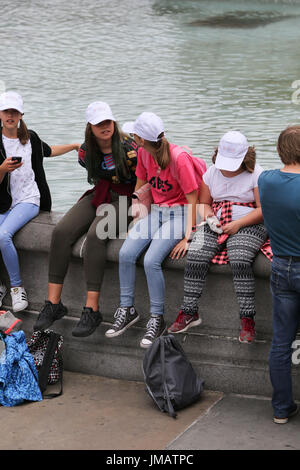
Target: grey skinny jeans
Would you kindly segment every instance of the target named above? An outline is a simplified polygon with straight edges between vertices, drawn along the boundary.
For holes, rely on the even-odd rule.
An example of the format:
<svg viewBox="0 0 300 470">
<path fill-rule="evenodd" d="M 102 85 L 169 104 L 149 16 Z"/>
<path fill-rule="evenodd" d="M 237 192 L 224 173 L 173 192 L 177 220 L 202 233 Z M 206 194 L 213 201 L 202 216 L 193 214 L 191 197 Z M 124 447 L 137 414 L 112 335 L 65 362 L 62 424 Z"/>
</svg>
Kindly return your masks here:
<svg viewBox="0 0 300 470">
<path fill-rule="evenodd" d="M 79 201 L 67 212 L 54 229 L 51 242 L 48 277 L 50 283 L 59 284 L 63 284 L 67 271 L 74 243 L 85 233 L 87 233 L 83 254 L 83 260 L 85 277 L 87 286 L 87 291 L 94 291 L 99 292 L 102 284 L 106 261 L 107 247 L 107 241 L 112 237 L 118 236 L 120 228 L 124 228 L 119 226 L 119 213 L 120 207 L 118 194 L 112 193 L 112 199 L 111 205 L 114 206 L 116 217 L 110 218 L 110 223 L 105 225 L 104 229 L 107 234 L 107 239 L 102 239 L 97 236 L 97 225 L 102 219 L 107 218 L 107 214 L 96 216 L 96 209 L 91 203 L 94 194 L 89 194 Z M 130 219 L 124 212 L 121 217 L 125 217 L 127 227 Z M 130 201 L 127 197 L 127 215 Z"/>
</svg>

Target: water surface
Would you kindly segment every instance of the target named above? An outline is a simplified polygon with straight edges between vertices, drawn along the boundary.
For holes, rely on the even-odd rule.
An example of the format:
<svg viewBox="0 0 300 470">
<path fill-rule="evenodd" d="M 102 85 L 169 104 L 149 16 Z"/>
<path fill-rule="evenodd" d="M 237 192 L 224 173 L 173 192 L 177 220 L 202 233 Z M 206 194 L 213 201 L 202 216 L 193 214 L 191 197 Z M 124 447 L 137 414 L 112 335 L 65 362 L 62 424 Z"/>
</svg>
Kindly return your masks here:
<svg viewBox="0 0 300 470">
<path fill-rule="evenodd" d="M 95 100 L 103 100 L 108 102 L 120 124 L 146 110 L 158 113 L 164 120 L 169 140 L 175 143 L 188 145 L 209 164 L 213 150 L 222 134 L 231 129 L 240 129 L 256 147 L 259 163 L 265 168 L 279 167 L 279 161 L 276 152 L 276 142 L 279 132 L 289 124 L 300 123 L 300 104 L 292 103 L 292 83 L 300 79 L 300 1 L 283 1 L 121 0 L 99 1 L 75 0 L 70 3 L 58 0 L 1 2 L 1 3 L 0 36 L 2 63 L 0 79 L 4 81 L 7 89 L 14 89 L 23 95 L 26 109 L 25 120 L 49 144 L 83 141 L 85 125 L 84 116 L 86 105 Z M 45 166 L 53 198 L 53 210 L 66 211 L 88 187 L 85 171 L 77 164 L 77 155 L 73 152 L 67 155 L 46 161 Z"/>
</svg>

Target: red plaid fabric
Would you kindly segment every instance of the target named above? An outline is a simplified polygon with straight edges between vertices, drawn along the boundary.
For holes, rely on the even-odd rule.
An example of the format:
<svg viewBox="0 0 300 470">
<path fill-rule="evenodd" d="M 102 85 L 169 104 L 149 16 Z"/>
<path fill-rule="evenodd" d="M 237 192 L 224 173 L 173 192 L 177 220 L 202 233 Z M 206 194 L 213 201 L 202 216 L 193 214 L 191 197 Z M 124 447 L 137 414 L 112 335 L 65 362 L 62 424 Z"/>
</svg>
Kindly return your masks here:
<svg viewBox="0 0 300 470">
<path fill-rule="evenodd" d="M 235 202 L 225 200 L 221 201 L 213 201 L 212 208 L 215 216 L 221 208 L 221 215 L 219 220 L 222 227 L 232 221 L 232 204 L 236 205 L 250 207 L 255 208 L 256 206 L 255 202 L 243 203 L 239 202 Z M 210 261 L 215 264 L 228 264 L 229 261 L 226 246 L 221 252 L 220 252 L 215 255 L 216 256 Z M 270 240 L 268 238 L 263 244 L 260 249 L 265 256 L 272 262 L 273 255 L 270 244 Z M 218 235 L 218 244 L 224 243 L 227 239 L 229 235 L 223 233 Z"/>
</svg>

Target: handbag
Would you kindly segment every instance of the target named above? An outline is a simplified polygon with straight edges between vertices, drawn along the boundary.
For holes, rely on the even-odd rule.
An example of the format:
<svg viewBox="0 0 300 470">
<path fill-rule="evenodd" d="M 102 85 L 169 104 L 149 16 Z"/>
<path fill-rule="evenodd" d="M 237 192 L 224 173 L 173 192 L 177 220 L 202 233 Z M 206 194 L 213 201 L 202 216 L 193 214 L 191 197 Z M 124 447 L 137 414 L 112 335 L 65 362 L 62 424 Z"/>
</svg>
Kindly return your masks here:
<svg viewBox="0 0 300 470">
<path fill-rule="evenodd" d="M 53 398 L 62 395 L 63 391 L 63 358 L 62 354 L 63 340 L 62 336 L 50 330 L 43 331 L 37 331 L 32 334 L 31 338 L 27 343 L 28 348 L 33 357 L 38 372 L 39 384 L 40 389 L 43 394 L 43 398 Z M 44 394 L 48 385 L 60 382 L 60 391 L 56 393 Z"/>
</svg>

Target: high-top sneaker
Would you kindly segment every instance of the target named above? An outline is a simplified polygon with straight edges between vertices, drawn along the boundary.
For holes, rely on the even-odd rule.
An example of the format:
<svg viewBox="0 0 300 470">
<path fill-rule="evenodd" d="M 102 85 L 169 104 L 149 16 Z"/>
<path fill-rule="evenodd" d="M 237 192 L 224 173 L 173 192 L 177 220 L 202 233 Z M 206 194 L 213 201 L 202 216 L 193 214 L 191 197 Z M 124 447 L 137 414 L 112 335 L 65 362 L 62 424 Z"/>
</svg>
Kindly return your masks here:
<svg viewBox="0 0 300 470">
<path fill-rule="evenodd" d="M 13 287 L 10 292 L 11 294 L 12 303 L 12 307 L 14 312 L 18 312 L 26 309 L 28 305 L 27 295 L 25 290 L 24 288 L 20 286 L 21 287 Z"/>
<path fill-rule="evenodd" d="M 129 307 L 119 307 L 116 311 L 114 315 L 115 320 L 111 328 L 105 332 L 105 336 L 109 338 L 115 337 L 120 335 L 124 332 L 131 326 L 138 321 L 140 317 L 136 310 L 134 306 Z"/>
<path fill-rule="evenodd" d="M 197 314 L 192 315 L 186 314 L 181 310 L 180 311 L 175 321 L 168 329 L 168 333 L 173 334 L 181 333 L 185 332 L 190 328 L 201 324 L 202 321 Z"/>
<path fill-rule="evenodd" d="M 141 348 L 147 348 L 151 346 L 155 339 L 164 334 L 166 330 L 166 323 L 165 323 L 163 315 L 153 315 L 148 322 L 146 328 L 146 333 L 140 343 Z"/>
</svg>

